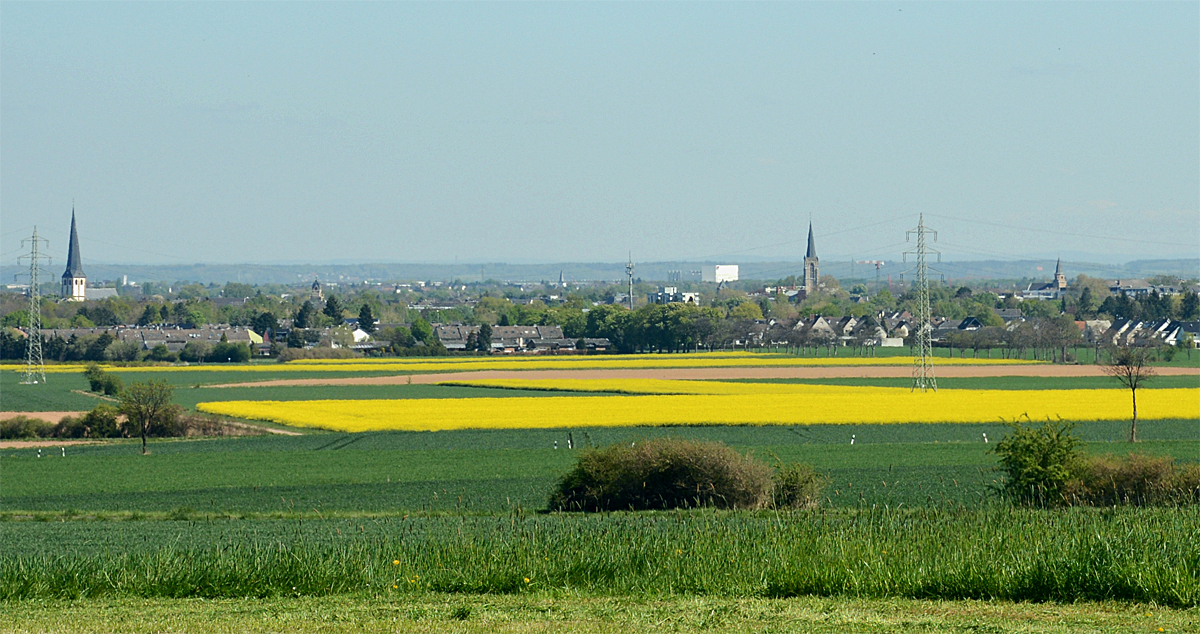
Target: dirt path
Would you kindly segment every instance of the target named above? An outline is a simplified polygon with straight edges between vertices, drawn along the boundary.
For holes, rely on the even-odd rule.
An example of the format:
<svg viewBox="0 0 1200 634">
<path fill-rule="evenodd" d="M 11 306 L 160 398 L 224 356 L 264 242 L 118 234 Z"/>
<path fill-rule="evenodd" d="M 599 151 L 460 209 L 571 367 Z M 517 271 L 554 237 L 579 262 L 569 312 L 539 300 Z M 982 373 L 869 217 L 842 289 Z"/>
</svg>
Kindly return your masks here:
<svg viewBox="0 0 1200 634">
<path fill-rule="evenodd" d="M 371 385 L 432 384 L 442 382 L 493 379 L 691 379 L 696 380 L 753 379 L 888 378 L 910 377 L 913 369 L 908 365 L 889 366 L 840 366 L 703 368 L 583 370 L 484 371 L 371 377 L 288 379 L 204 386 L 211 388 L 238 387 Z M 1100 366 L 1032 364 L 1028 365 L 962 366 L 935 366 L 935 376 L 947 378 L 1019 376 L 1044 377 L 1082 377 L 1105 376 Z M 1166 376 L 1200 376 L 1200 368 L 1156 368 L 1158 374 Z"/>
<path fill-rule="evenodd" d="M 28 448 L 51 447 L 55 448 L 72 445 L 78 445 L 99 444 L 103 442 L 98 440 L 5 440 L 0 442 L 0 449 L 19 449 Z M 47 454 L 52 456 L 55 454 Z"/>
<path fill-rule="evenodd" d="M 33 412 L 14 412 L 4 411 L 0 413 L 0 420 L 6 420 L 20 416 L 25 416 L 29 418 L 44 420 L 52 424 L 56 424 L 63 418 L 69 416 L 73 417 L 78 416 L 82 416 L 88 412 L 82 411 L 55 411 Z"/>
</svg>

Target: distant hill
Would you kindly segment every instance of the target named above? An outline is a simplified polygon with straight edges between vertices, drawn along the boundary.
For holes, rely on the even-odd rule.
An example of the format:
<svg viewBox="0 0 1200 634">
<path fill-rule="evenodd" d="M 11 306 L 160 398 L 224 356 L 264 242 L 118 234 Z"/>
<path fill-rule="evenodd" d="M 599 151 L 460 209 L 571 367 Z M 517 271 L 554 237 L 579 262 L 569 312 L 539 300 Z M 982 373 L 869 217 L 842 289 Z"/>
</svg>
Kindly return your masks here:
<svg viewBox="0 0 1200 634">
<path fill-rule="evenodd" d="M 557 281 L 561 272 L 567 281 L 616 281 L 625 279 L 624 263 L 508 264 L 504 263 L 446 264 L 395 263 L 262 265 L 254 264 L 129 265 L 88 263 L 85 268 L 90 280 L 118 280 L 124 275 L 131 281 L 182 281 L 223 284 L 227 282 L 294 284 L 318 278 L 326 282 L 399 281 L 426 280 L 475 282 L 481 279 L 524 282 Z M 998 261 L 1000 260 L 930 263 L 949 280 L 1048 280 L 1053 276 L 1055 260 Z M 1166 274 L 1190 278 L 1200 277 L 1200 258 L 1171 260 L 1138 260 L 1119 265 L 1110 265 L 1067 261 L 1062 264 L 1069 279 L 1079 274 L 1110 279 L 1131 279 Z M 801 261 L 745 262 L 731 260 L 718 263 L 740 264 L 740 279 L 772 281 L 802 272 Z M 649 281 L 670 279 L 674 271 L 680 271 L 685 279 L 697 278 L 703 262 L 635 262 L 635 277 Z M 871 265 L 842 262 L 821 262 L 821 272 L 842 279 L 874 280 L 875 268 Z M 881 279 L 911 277 L 911 263 L 888 262 L 880 270 Z M 9 265 L 0 268 L 5 283 L 11 283 L 15 274 L 25 270 Z M 56 267 L 42 273 L 56 280 L 61 272 Z"/>
</svg>

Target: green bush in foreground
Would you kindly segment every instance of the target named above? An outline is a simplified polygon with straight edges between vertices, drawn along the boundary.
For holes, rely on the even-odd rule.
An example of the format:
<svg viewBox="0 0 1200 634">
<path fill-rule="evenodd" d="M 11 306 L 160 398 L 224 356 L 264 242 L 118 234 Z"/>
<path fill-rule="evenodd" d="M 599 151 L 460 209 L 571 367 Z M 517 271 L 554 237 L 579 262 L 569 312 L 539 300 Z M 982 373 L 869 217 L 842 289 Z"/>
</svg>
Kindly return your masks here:
<svg viewBox="0 0 1200 634">
<path fill-rule="evenodd" d="M 622 443 L 599 449 L 585 451 L 579 458 L 576 467 L 562 478 L 550 501 L 552 510 L 584 511 L 641 510 L 709 507 L 752 509 L 765 507 L 770 499 L 772 488 L 771 469 L 721 443 L 662 438 L 627 445 Z"/>
<path fill-rule="evenodd" d="M 1193 504 L 1200 501 L 1200 464 L 1180 465 L 1170 458 L 1132 454 L 1123 459 L 1111 456 L 1088 457 L 1079 450 L 1080 440 L 1072 435 L 1074 424 L 1048 421 L 1041 428 L 1014 424 L 1012 430 L 994 449 L 1007 476 L 1003 485 L 1003 492 L 1007 498 L 1019 504 L 1034 506 L 1090 505 L 1095 506 L 1134 505 L 1140 506 Z"/>
</svg>

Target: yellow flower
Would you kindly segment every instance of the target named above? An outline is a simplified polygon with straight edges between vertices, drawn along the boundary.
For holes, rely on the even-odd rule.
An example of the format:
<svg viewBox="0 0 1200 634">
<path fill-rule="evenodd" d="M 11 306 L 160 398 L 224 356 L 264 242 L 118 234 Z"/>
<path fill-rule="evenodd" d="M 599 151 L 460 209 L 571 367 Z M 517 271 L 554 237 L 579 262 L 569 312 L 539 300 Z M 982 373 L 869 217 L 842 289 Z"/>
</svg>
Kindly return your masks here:
<svg viewBox="0 0 1200 634">
<path fill-rule="evenodd" d="M 393 587 L 394 589 L 398 589 L 398 585 L 395 585 L 394 583 Z"/>
<path fill-rule="evenodd" d="M 676 552 L 677 554 L 681 554 L 684 552 L 680 549 L 677 549 Z"/>
<path fill-rule="evenodd" d="M 524 578 L 524 582 L 528 584 L 531 581 L 530 578 L 526 577 Z"/>
<path fill-rule="evenodd" d="M 393 561 L 393 565 L 399 565 L 400 561 L 398 559 Z"/>
</svg>

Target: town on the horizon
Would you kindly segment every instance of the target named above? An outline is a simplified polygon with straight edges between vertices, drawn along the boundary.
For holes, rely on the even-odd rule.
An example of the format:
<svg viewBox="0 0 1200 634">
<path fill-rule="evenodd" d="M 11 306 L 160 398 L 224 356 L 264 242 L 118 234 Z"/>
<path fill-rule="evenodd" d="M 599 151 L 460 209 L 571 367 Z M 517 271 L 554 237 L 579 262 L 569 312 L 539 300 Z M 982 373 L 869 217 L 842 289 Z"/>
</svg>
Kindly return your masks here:
<svg viewBox="0 0 1200 634">
<path fill-rule="evenodd" d="M 522 282 L 490 279 L 484 274 L 473 280 L 322 280 L 317 276 L 290 284 L 215 283 L 90 280 L 84 268 L 79 230 L 73 209 L 65 265 L 56 294 L 48 293 L 40 315 L 46 360 L 244 361 L 252 357 L 285 357 L 339 350 L 346 354 L 553 353 L 660 351 L 853 346 L 858 349 L 911 345 L 910 334 L 915 330 L 912 279 L 880 277 L 883 261 L 860 261 L 860 276 L 839 278 L 822 272 L 813 225 L 809 224 L 803 263 L 771 280 L 745 279 L 738 264 L 705 264 L 693 270 L 673 269 L 660 281 L 641 277 L 631 259 L 626 280 L 589 281 L 569 279 L 561 269 L 556 281 Z M 1016 287 L 1012 280 L 935 280 L 931 285 L 931 338 L 935 345 L 1015 355 L 1040 346 L 1057 359 L 1070 346 L 1122 345 L 1192 347 L 1200 337 L 1200 280 L 1164 274 L 1134 279 L 1104 279 L 1069 273 L 1059 259 L 1048 281 Z M 12 284 L 0 298 L 4 329 L 0 358 L 23 359 L 28 322 L 28 285 Z M 649 323 L 673 313 L 670 326 Z"/>
</svg>

